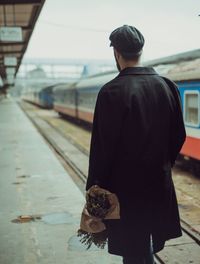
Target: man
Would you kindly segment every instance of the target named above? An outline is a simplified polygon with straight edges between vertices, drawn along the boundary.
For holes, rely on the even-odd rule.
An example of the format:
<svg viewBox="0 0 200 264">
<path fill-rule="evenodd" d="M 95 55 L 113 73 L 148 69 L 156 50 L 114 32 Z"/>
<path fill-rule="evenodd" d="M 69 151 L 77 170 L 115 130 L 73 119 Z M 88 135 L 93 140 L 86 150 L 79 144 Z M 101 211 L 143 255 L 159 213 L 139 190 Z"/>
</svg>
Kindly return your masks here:
<svg viewBox="0 0 200 264">
<path fill-rule="evenodd" d="M 112 192 L 118 196 L 120 204 L 120 220 L 106 220 L 105 224 L 108 231 L 108 249 L 109 253 L 123 256 L 123 264 L 154 264 L 153 254 L 163 249 L 166 240 L 181 236 L 181 230 L 177 202 L 171 172 L 172 167 L 185 139 L 185 132 L 178 90 L 175 84 L 171 81 L 158 75 L 153 68 L 143 67 L 138 67 L 139 61 L 144 44 L 144 36 L 134 27 L 125 25 L 113 31 L 110 36 L 111 46 L 113 46 L 116 63 L 120 72 L 118 76 L 102 87 L 98 95 L 95 109 L 90 153 L 89 172 L 86 189 L 95 184 Z"/>
</svg>

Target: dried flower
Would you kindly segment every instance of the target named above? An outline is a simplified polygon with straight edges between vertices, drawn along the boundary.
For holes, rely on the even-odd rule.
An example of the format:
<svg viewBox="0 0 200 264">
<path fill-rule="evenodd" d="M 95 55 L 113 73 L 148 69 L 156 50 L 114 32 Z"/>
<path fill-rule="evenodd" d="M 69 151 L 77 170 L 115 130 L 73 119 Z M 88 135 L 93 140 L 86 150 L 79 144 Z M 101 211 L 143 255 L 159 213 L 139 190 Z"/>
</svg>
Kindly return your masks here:
<svg viewBox="0 0 200 264">
<path fill-rule="evenodd" d="M 111 206 L 109 201 L 108 196 L 106 193 L 101 193 L 99 194 L 92 194 L 94 195 L 87 194 L 86 198 L 87 204 L 86 202 L 86 207 L 90 215 L 93 216 L 97 217 L 101 219 L 104 219 L 107 213 L 108 213 Z"/>
<path fill-rule="evenodd" d="M 106 245 L 108 236 L 107 231 L 108 230 L 101 231 L 103 232 L 95 233 L 89 233 L 80 229 L 78 231 L 78 237 L 81 237 L 80 242 L 86 245 L 88 250 L 92 245 L 93 244 L 99 248 L 104 249 L 105 245 Z"/>
</svg>

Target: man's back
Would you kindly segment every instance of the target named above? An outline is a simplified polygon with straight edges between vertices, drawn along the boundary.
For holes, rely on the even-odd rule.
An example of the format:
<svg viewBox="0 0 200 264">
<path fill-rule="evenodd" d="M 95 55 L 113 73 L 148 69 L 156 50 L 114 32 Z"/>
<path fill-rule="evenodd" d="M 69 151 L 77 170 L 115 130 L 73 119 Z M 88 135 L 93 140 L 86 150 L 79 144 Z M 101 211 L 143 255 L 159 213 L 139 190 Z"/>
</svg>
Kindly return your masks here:
<svg viewBox="0 0 200 264">
<path fill-rule="evenodd" d="M 125 119 L 123 120 L 122 135 L 121 139 L 122 157 L 124 152 L 125 156 L 129 155 L 136 165 L 155 165 L 156 166 L 160 163 L 170 159 L 169 152 L 170 130 L 169 130 L 171 119 L 173 116 L 175 110 L 174 108 L 175 100 L 170 89 L 164 80 L 154 72 L 154 70 L 150 68 L 144 68 L 130 68 L 126 69 L 120 73 L 120 77 L 116 79 L 121 90 L 121 98 L 126 109 Z"/>
<path fill-rule="evenodd" d="M 98 95 L 94 115 L 93 128 L 91 141 L 88 178 L 86 188 L 87 190 L 93 185 L 98 185 L 118 195 L 120 206 L 120 220 L 106 220 L 105 224 L 108 231 L 108 249 L 109 253 L 124 256 L 124 263 L 134 263 L 133 259 L 139 259 L 138 263 L 153 263 L 152 253 L 150 247 L 152 237 L 154 253 L 160 251 L 164 246 L 166 240 L 181 236 L 181 229 L 177 201 L 171 174 L 171 169 L 185 139 L 185 131 L 178 89 L 173 82 L 165 78 L 160 77 L 152 68 L 137 67 L 144 43 L 144 37 L 136 28 L 125 25 L 112 32 L 110 36 L 111 44 L 114 48 L 114 54 L 117 66 L 120 72 L 117 77 L 102 87 Z M 150 257 L 151 261 L 146 257 L 147 252 Z"/>
<path fill-rule="evenodd" d="M 152 68 L 140 67 L 134 67 L 132 68 L 127 68 L 121 72 L 115 79 L 111 81 L 102 88 L 97 99 L 96 114 L 94 122 L 94 131 L 98 121 L 102 124 L 97 128 L 100 138 L 103 140 L 100 142 L 103 153 L 101 159 L 101 167 L 104 171 L 98 168 L 96 159 L 94 165 L 90 164 L 90 170 L 89 177 L 93 170 L 98 170 L 98 172 L 93 172 L 96 176 L 100 174 L 101 182 L 104 187 L 114 189 L 115 182 L 121 188 L 125 184 L 128 188 L 133 179 L 132 174 L 138 171 L 149 171 L 149 169 L 156 171 L 162 170 L 164 168 L 170 170 L 174 162 L 174 151 L 179 151 L 185 136 L 184 124 L 182 119 L 181 108 L 177 99 L 174 95 L 174 91 L 178 95 L 178 91 L 174 83 L 171 82 L 171 87 L 167 84 L 165 80 L 156 73 Z M 172 126 L 175 123 L 179 123 L 178 134 L 180 145 L 172 145 L 173 139 L 177 132 L 177 127 Z M 121 178 L 115 177 L 115 173 L 121 169 L 128 172 L 122 178 L 128 180 L 122 182 Z M 147 175 L 145 181 L 147 183 L 152 180 L 156 173 Z M 144 182 L 144 179 L 139 178 L 142 182 Z M 109 164 L 107 167 L 104 163 Z M 180 120 L 175 119 L 180 118 Z"/>
</svg>

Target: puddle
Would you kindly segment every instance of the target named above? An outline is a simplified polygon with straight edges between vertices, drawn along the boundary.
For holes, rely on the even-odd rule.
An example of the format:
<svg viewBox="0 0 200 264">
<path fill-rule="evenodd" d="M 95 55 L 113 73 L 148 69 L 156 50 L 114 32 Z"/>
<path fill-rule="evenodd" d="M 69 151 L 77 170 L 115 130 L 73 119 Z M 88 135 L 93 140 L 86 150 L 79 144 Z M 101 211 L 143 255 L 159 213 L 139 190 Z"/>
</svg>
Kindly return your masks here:
<svg viewBox="0 0 200 264">
<path fill-rule="evenodd" d="M 76 221 L 71 214 L 70 214 L 66 212 L 59 212 L 61 213 L 57 212 L 59 213 L 53 213 L 47 214 L 43 216 L 42 216 L 41 220 L 45 223 L 54 225 L 59 224 L 72 224 L 76 222 Z"/>
<path fill-rule="evenodd" d="M 102 251 L 102 249 L 100 249 L 94 245 L 93 245 L 87 250 L 87 245 L 83 244 L 80 242 L 80 238 L 75 235 L 71 237 L 68 241 L 68 250 L 75 251 L 87 251 L 85 250 L 90 251 Z M 104 250 L 108 250 L 107 249 L 106 245 Z"/>
</svg>

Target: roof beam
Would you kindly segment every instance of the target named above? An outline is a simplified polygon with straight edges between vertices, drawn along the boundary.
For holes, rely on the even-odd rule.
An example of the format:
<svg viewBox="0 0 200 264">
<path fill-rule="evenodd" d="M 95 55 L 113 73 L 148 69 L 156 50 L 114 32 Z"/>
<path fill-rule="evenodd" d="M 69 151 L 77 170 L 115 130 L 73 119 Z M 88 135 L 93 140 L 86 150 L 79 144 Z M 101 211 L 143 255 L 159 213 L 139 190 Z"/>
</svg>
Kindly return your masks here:
<svg viewBox="0 0 200 264">
<path fill-rule="evenodd" d="M 32 30 L 32 28 L 29 24 L 29 26 L 21 26 L 20 24 L 16 25 L 12 24 L 14 25 L 6 25 L 6 27 L 20 27 L 23 29 L 21 30 L 28 31 Z M 0 25 L 1 28 L 3 26 L 1 25 Z M 0 4 L 0 6 L 1 6 L 1 5 Z"/>
<path fill-rule="evenodd" d="M 0 69 L 1 67 L 12 68 L 16 68 L 16 64 L 15 66 L 8 66 L 4 64 L 4 61 L 0 61 Z"/>
<path fill-rule="evenodd" d="M 1 56 L 2 55 L 7 54 L 21 54 L 21 51 L 18 51 L 15 50 L 11 51 L 0 51 Z"/>
<path fill-rule="evenodd" d="M 0 5 L 9 5 L 24 4 L 41 4 L 41 0 L 1 0 L 0 3 Z"/>
<path fill-rule="evenodd" d="M 0 46 L 15 46 L 24 45 L 27 43 L 25 42 L 0 42 Z"/>
</svg>

